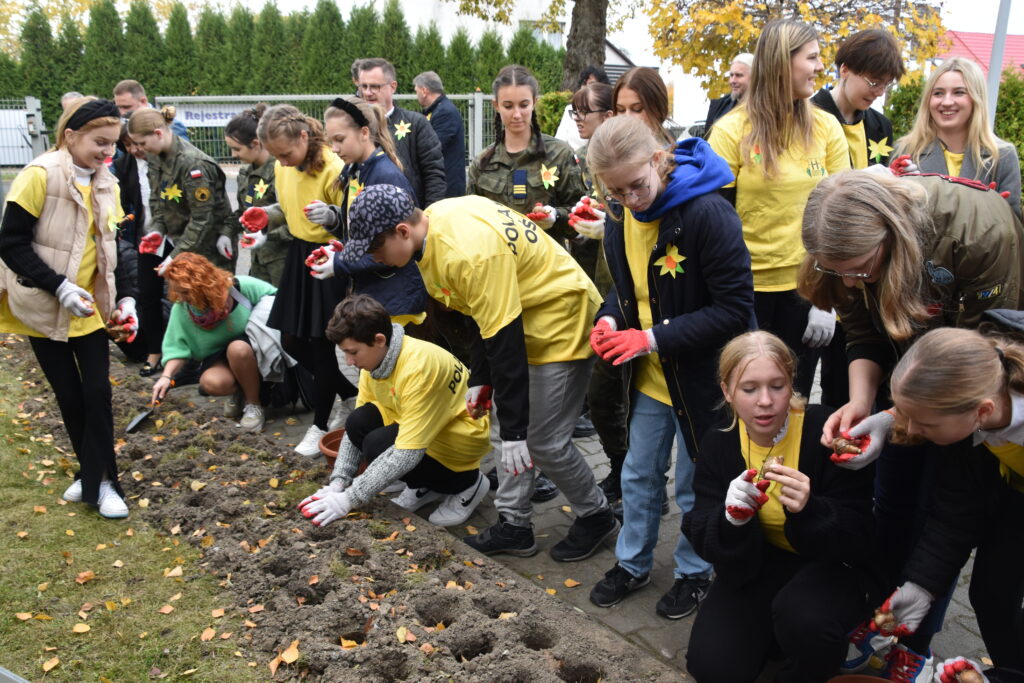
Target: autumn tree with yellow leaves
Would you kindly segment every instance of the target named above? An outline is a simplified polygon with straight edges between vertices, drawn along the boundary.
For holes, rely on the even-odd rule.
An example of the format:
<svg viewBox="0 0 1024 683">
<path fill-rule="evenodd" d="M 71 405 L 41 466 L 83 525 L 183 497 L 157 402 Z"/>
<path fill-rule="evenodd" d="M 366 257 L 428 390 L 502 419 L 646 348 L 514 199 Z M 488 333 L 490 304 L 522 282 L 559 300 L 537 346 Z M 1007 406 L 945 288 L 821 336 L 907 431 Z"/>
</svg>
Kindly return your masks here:
<svg viewBox="0 0 1024 683">
<path fill-rule="evenodd" d="M 844 38 L 858 31 L 871 28 L 885 28 L 901 41 L 908 64 L 908 78 L 916 76 L 925 62 L 943 51 L 945 30 L 939 13 L 940 2 L 925 0 L 698 0 L 648 0 L 643 10 L 649 15 L 655 54 L 705 81 L 709 96 L 716 97 L 728 93 L 728 84 L 723 76 L 732 57 L 743 52 L 753 52 L 760 32 L 767 22 L 781 18 L 797 18 L 815 27 L 819 31 L 823 62 L 827 70 L 832 68 L 834 54 Z"/>
</svg>

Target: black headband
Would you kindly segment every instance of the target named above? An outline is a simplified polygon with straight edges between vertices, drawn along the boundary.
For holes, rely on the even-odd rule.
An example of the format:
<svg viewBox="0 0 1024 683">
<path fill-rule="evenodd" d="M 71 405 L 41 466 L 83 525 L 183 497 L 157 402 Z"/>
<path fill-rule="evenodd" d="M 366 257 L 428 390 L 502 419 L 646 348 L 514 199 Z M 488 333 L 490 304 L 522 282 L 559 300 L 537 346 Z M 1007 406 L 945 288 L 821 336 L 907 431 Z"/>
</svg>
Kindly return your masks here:
<svg viewBox="0 0 1024 683">
<path fill-rule="evenodd" d="M 343 98 L 339 97 L 334 99 L 331 104 L 332 107 L 342 110 L 351 116 L 358 127 L 369 127 L 369 122 L 365 115 L 360 110 L 358 106 Z"/>
<path fill-rule="evenodd" d="M 77 109 L 71 117 L 69 118 L 65 127 L 68 130 L 78 130 L 86 124 L 94 119 L 106 117 L 120 118 L 120 111 L 112 101 L 104 99 L 97 99 L 88 101 Z"/>
</svg>

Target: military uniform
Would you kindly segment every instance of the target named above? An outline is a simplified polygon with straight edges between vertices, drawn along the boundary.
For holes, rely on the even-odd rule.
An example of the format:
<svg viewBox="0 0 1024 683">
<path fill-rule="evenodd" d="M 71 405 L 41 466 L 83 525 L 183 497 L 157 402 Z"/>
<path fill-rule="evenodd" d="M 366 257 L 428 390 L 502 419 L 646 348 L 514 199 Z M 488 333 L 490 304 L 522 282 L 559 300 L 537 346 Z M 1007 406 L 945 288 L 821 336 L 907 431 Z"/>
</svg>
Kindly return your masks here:
<svg viewBox="0 0 1024 683">
<path fill-rule="evenodd" d="M 239 218 L 246 209 L 253 207 L 265 207 L 278 203 L 274 183 L 275 158 L 270 157 L 263 165 L 256 167 L 250 164 L 243 165 L 238 171 L 237 182 L 238 209 L 227 220 L 225 233 L 230 235 L 234 244 L 241 229 Z M 267 240 L 261 248 L 253 250 L 249 275 L 270 283 L 276 287 L 279 287 L 289 243 L 292 239 L 286 223 L 268 231 Z"/>
<path fill-rule="evenodd" d="M 493 156 L 482 166 L 483 153 L 474 160 L 469 169 L 467 193 L 480 195 L 498 202 L 524 215 L 533 212 L 536 204 L 549 205 L 556 209 L 557 217 L 555 223 L 547 232 L 558 240 L 573 239 L 578 235 L 568 224 L 568 215 L 580 198 L 588 193 L 576 156 L 567 143 L 542 133 L 546 153 L 542 157 L 535 153 L 535 139 L 531 139 L 530 147 L 512 156 L 502 143 L 495 143 Z"/>
<path fill-rule="evenodd" d="M 148 175 L 151 188 L 149 203 L 151 218 L 151 229 L 169 238 L 174 246 L 172 257 L 184 252 L 200 253 L 218 267 L 234 271 L 234 262 L 224 258 L 216 248 L 217 238 L 223 234 L 233 238 L 236 234 L 228 228 L 226 220 L 232 211 L 225 190 L 225 175 L 214 160 L 188 142 L 175 135 L 167 152 L 149 157 Z"/>
</svg>

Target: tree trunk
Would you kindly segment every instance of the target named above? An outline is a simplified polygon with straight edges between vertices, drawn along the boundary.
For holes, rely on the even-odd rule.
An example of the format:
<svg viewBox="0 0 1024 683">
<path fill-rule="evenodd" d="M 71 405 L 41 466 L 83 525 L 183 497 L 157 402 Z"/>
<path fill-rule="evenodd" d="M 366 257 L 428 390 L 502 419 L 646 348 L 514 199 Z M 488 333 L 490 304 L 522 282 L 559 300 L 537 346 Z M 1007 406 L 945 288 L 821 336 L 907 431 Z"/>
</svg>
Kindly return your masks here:
<svg viewBox="0 0 1024 683">
<path fill-rule="evenodd" d="M 567 40 L 567 46 L 562 85 L 563 89 L 572 91 L 577 88 L 580 72 L 590 64 L 604 68 L 606 21 L 608 0 L 574 0 L 570 29 Z"/>
</svg>

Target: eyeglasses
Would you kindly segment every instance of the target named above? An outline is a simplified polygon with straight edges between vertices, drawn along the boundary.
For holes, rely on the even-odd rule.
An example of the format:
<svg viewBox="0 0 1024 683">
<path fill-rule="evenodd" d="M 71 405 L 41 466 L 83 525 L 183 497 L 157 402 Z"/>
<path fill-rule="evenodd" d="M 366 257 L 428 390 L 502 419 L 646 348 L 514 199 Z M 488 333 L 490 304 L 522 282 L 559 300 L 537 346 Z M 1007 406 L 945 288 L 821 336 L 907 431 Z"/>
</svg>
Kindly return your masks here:
<svg viewBox="0 0 1024 683">
<path fill-rule="evenodd" d="M 823 267 L 815 260 L 813 267 L 816 271 L 833 277 L 863 280 L 869 279 L 873 276 L 872 272 L 881 249 L 882 245 L 880 243 L 870 261 L 868 267 L 869 272 L 863 273 L 843 273 Z"/>
<path fill-rule="evenodd" d="M 886 82 L 878 81 L 873 81 L 862 75 L 856 74 L 863 80 L 870 90 L 876 90 L 880 89 L 887 90 L 895 84 L 895 80 L 891 80 Z"/>
<path fill-rule="evenodd" d="M 627 199 L 631 198 L 635 200 L 641 200 L 647 197 L 650 193 L 651 187 L 651 180 L 649 174 L 644 184 L 634 189 L 623 193 L 609 192 L 605 194 L 605 198 L 608 202 L 614 200 L 624 204 L 626 203 Z M 649 162 L 652 168 L 654 164 L 653 160 Z"/>
<path fill-rule="evenodd" d="M 569 110 L 569 114 L 572 119 L 577 122 L 582 121 L 586 118 L 587 115 L 594 113 L 605 113 L 611 110 L 579 110 L 571 108 Z"/>
<path fill-rule="evenodd" d="M 385 84 L 360 84 L 358 87 L 361 92 L 367 92 L 378 93 L 388 84 L 384 83 Z"/>
</svg>

